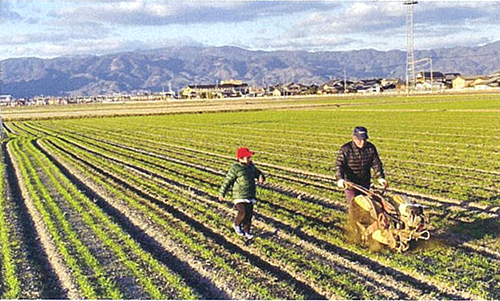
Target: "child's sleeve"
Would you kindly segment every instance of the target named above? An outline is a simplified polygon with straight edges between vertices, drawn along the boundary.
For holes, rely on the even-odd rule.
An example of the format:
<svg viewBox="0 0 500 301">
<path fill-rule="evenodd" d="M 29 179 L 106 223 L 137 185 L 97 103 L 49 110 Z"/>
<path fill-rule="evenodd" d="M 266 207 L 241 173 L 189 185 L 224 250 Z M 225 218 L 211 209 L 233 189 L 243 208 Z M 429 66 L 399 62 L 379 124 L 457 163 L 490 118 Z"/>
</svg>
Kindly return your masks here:
<svg viewBox="0 0 500 301">
<path fill-rule="evenodd" d="M 262 176 L 264 180 L 264 182 L 266 178 L 263 172 L 261 171 L 256 167 L 255 168 L 255 178 L 258 179 L 259 179 L 260 176 Z"/>
<path fill-rule="evenodd" d="M 233 164 L 229 170 L 223 182 L 219 191 L 219 195 L 223 197 L 224 197 L 229 189 L 234 183 L 237 177 L 236 171 Z"/>
</svg>

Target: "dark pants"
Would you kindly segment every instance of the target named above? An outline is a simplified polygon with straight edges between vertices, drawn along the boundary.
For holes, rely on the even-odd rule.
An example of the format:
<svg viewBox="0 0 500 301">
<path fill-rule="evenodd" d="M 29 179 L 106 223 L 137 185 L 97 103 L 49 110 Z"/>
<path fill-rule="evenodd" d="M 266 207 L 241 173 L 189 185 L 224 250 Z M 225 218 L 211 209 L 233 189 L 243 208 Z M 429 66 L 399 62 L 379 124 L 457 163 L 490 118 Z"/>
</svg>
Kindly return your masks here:
<svg viewBox="0 0 500 301">
<path fill-rule="evenodd" d="M 355 197 L 362 194 L 360 191 L 353 189 L 346 189 L 345 192 L 345 196 L 348 203 L 348 211 L 349 217 L 351 217 L 353 213 L 352 210 L 352 203 Z"/>
<path fill-rule="evenodd" d="M 237 208 L 238 212 L 234 220 L 234 224 L 237 226 L 241 226 L 241 227 L 245 233 L 249 233 L 251 225 L 251 221 L 253 214 L 253 203 L 238 203 L 234 206 Z"/>
</svg>

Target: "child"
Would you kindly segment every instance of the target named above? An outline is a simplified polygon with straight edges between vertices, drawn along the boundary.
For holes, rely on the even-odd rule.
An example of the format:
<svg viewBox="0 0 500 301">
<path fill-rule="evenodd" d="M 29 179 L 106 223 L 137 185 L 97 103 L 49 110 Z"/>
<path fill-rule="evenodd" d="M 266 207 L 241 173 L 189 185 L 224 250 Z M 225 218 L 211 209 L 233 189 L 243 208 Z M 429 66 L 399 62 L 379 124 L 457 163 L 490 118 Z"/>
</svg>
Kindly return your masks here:
<svg viewBox="0 0 500 301">
<path fill-rule="evenodd" d="M 256 188 L 255 180 L 257 179 L 260 184 L 264 183 L 265 177 L 261 171 L 257 169 L 251 160 L 251 157 L 254 153 L 247 148 L 241 146 L 237 151 L 237 162 L 232 165 L 228 172 L 219 192 L 219 200 L 223 200 L 230 187 L 232 186 L 232 195 L 236 207 L 238 211 L 233 223 L 233 227 L 238 235 L 244 236 L 248 239 L 254 238 L 250 232 L 251 222 L 253 214 L 253 206 L 255 202 Z"/>
</svg>

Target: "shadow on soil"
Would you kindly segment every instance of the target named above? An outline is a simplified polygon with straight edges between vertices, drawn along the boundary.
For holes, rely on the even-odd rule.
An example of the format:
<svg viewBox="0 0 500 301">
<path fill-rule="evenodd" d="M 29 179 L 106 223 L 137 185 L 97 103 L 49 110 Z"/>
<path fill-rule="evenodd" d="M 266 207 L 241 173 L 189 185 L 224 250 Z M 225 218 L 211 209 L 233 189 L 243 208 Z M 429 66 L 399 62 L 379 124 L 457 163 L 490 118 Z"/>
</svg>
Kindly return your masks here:
<svg viewBox="0 0 500 301">
<path fill-rule="evenodd" d="M 252 264 L 274 275 L 278 278 L 292 283 L 301 291 L 311 299 L 326 299 L 326 297 L 318 293 L 306 283 L 298 280 L 285 271 L 271 265 L 257 256 L 244 250 L 221 235 L 204 226 L 203 224 L 193 219 L 177 209 L 150 196 L 124 182 L 96 166 L 89 166 L 89 167 L 112 179 L 124 187 L 135 193 L 139 196 L 155 204 L 175 217 L 189 224 L 202 233 L 227 249 L 231 252 L 235 252 L 243 254 Z M 67 170 L 52 157 L 35 143 L 34 145 L 56 164 L 65 174 L 68 177 L 78 186 L 92 197 L 94 192 Z M 110 210 L 109 214 L 116 216 L 119 219 L 127 219 L 122 214 L 102 200 L 103 204 L 99 205 L 105 210 Z M 230 297 L 222 291 L 218 291 L 219 296 L 204 296 L 205 299 L 229 299 Z M 198 289 L 203 289 L 199 284 L 190 282 L 190 277 L 184 278 L 188 284 Z M 141 230 L 134 227 L 125 227 L 125 230 L 131 231 L 132 236 L 136 237 L 135 231 L 142 232 Z M 124 226 L 131 223 L 130 221 L 121 221 Z M 95 199 L 101 199 L 99 196 L 95 195 Z M 181 260 L 178 264 L 183 265 L 184 264 Z M 150 242 L 155 240 L 149 237 Z M 63 152 L 64 150 L 55 145 Z M 185 272 L 183 275 L 187 276 Z"/>
<path fill-rule="evenodd" d="M 147 234 L 141 229 L 135 225 L 120 211 L 109 204 L 99 195 L 79 179 L 72 174 L 63 166 L 35 142 L 32 144 L 46 155 L 76 187 L 84 193 L 88 198 L 93 200 L 106 214 L 110 216 L 130 235 L 139 243 L 144 250 L 148 252 L 157 260 L 163 263 L 175 272 L 183 277 L 187 284 L 199 292 L 204 299 L 230 299 L 230 296 L 223 291 L 216 288 L 207 278 L 203 276 L 191 267 L 185 262 L 178 258 L 173 254 L 164 249 L 155 239 Z"/>
<path fill-rule="evenodd" d="M 3 159 L 6 170 L 6 174 L 8 183 L 8 188 L 10 191 L 12 199 L 15 204 L 17 216 L 19 217 L 20 230 L 24 239 L 23 243 L 28 260 L 33 268 L 32 273 L 36 274 L 35 278 L 37 283 L 28 283 L 26 287 L 40 286 L 41 292 L 40 299 L 66 299 L 67 295 L 62 287 L 58 278 L 50 263 L 47 253 L 40 243 L 34 223 L 24 202 L 12 162 L 12 159 L 7 151 L 7 146 L 5 142 L 2 145 Z M 21 296 L 26 296 L 23 292 Z"/>
</svg>

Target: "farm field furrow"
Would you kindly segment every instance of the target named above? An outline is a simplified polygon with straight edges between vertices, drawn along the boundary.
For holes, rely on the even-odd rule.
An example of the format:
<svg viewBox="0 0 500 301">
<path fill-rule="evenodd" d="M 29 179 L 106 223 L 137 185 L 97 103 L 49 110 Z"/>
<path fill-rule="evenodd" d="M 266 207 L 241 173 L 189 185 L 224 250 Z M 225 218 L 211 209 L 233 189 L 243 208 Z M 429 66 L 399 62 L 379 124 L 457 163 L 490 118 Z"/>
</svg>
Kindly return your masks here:
<svg viewBox="0 0 500 301">
<path fill-rule="evenodd" d="M 229 254 L 221 248 L 215 248 L 215 242 L 211 242 L 210 238 L 203 238 L 203 236 L 188 237 L 183 235 L 182 229 L 171 229 L 172 225 L 180 226 L 181 220 L 175 220 L 169 224 L 162 220 L 168 217 L 162 208 L 166 205 L 164 202 L 154 199 L 147 193 L 135 189 L 136 192 L 140 194 L 143 199 L 144 205 L 135 203 L 135 201 L 129 197 L 126 199 L 132 203 L 128 206 L 135 204 L 134 207 L 142 209 L 149 219 L 153 218 L 156 222 L 161 222 L 162 226 L 170 228 L 170 232 L 174 231 L 173 234 L 180 235 L 179 239 L 184 239 L 185 243 L 189 243 L 187 250 L 195 251 L 196 255 L 201 257 L 211 265 L 216 265 L 212 268 L 220 268 L 224 269 L 223 273 L 212 271 L 212 277 L 222 277 L 221 281 L 228 272 L 234 277 L 235 274 L 248 275 L 249 278 L 241 278 L 236 283 L 244 284 L 247 289 L 253 291 L 253 294 L 258 294 L 263 298 L 269 294 L 266 289 L 259 287 L 257 280 L 250 280 L 254 277 L 260 275 L 258 279 L 262 280 L 263 273 L 255 271 L 244 271 L 255 269 L 243 263 L 246 260 L 236 253 L 228 257 L 233 259 L 229 262 L 225 260 Z M 113 177 L 112 174 L 102 171 L 106 176 L 107 179 L 114 178 L 116 186 L 116 180 L 126 186 L 127 190 L 134 190 L 134 187 L 129 185 L 120 178 Z M 204 227 L 197 223 L 184 225 L 184 227 Z M 226 278 L 222 283 L 226 283 L 231 286 L 235 285 L 234 280 L 228 283 Z M 157 205 L 153 207 L 154 211 L 148 210 L 148 207 L 152 206 L 151 201 Z M 232 297 L 243 296 L 252 296 L 252 294 L 248 295 L 238 295 L 242 292 L 237 293 Z M 243 262 L 239 265 L 232 261 L 236 259 Z M 79 158 L 77 158 L 85 164 L 92 164 Z M 276 288 L 283 287 L 290 287 L 290 285 L 280 285 Z M 185 223 L 188 217 L 185 215 L 182 223 Z M 176 212 L 173 208 L 167 211 L 172 212 Z M 221 257 L 215 257 L 222 252 Z M 171 218 L 179 219 L 175 215 Z M 191 249 L 194 245 L 197 248 Z M 119 194 L 116 190 L 113 192 Z M 188 219 L 193 222 L 195 220 Z M 176 244 L 180 244 L 177 240 Z M 295 296 L 300 298 L 300 295 Z M 216 243 L 221 244 L 220 241 Z M 202 247 L 207 244 L 205 248 Z M 108 186 L 108 189 L 112 188 Z M 207 239 L 208 241 L 203 243 Z M 277 280 L 272 281 L 276 282 Z"/>
<path fill-rule="evenodd" d="M 93 149 L 92 152 L 96 153 L 97 154 L 103 154 L 104 152 L 104 150 L 97 150 Z M 314 219 L 311 216 L 307 217 L 306 215 L 305 220 L 310 222 L 310 221 Z M 276 196 L 270 196 L 266 198 L 269 199 L 276 199 Z M 321 223 L 321 222 L 317 220 L 312 223 L 316 224 Z M 139 165 L 136 161 L 132 166 L 137 166 Z M 276 208 L 271 208 L 273 209 L 269 211 L 276 211 Z M 87 152 L 92 151 L 90 149 L 86 149 Z M 287 202 L 280 202 L 285 204 L 289 203 L 289 201 Z M 219 182 L 221 180 L 219 179 L 215 182 Z M 216 187 L 216 184 L 211 185 L 215 187 Z M 154 176 L 156 177 L 156 178 L 160 176 L 158 175 Z M 146 172 L 149 174 L 151 174 L 151 172 Z M 180 167 L 175 168 L 178 170 L 179 168 Z M 214 192 L 214 189 L 212 189 L 212 192 Z M 173 171 L 169 171 L 170 173 Z M 199 184 L 198 182 L 198 186 L 200 186 Z M 292 207 L 295 205 L 291 205 Z M 304 226 L 306 225 L 302 225 L 300 226 Z M 132 157 L 132 155 L 129 156 Z M 278 203 L 280 203 L 279 200 Z M 187 173 L 182 173 L 185 174 Z"/>
<path fill-rule="evenodd" d="M 447 172 L 448 168 L 441 166 L 431 167 L 438 172 L 424 170 L 420 167 L 414 170 L 411 166 L 414 164 L 405 164 L 407 167 L 401 170 L 399 161 L 396 167 L 389 163 L 387 168 L 394 179 L 394 180 L 401 183 L 405 187 L 419 187 L 421 192 L 434 194 L 438 193 L 446 197 L 482 200 L 486 202 L 497 195 L 500 188 L 497 174 L 483 174 L 480 177 L 477 171 L 467 173 L 477 181 L 469 180 L 470 184 L 457 182 L 456 178 L 462 179 L 464 173 L 463 169 L 458 172 Z M 445 169 L 439 183 L 430 183 L 425 181 L 425 174 L 429 174 L 433 175 L 440 172 Z M 137 143 L 144 143 L 146 139 L 138 139 L 133 137 L 129 137 L 125 134 L 120 134 L 112 133 L 117 136 L 114 141 L 127 140 L 137 140 Z M 209 146 L 213 145 L 215 147 L 211 151 L 215 153 L 220 153 L 221 151 L 216 144 L 210 143 L 204 143 L 205 149 Z M 320 163 L 324 166 L 328 166 L 331 162 L 316 159 L 314 163 Z M 197 144 L 189 144 L 189 147 L 197 148 L 204 142 L 197 142 Z M 301 164 L 310 166 L 311 162 L 308 160 Z M 261 152 L 264 159 L 268 159 L 266 152 Z M 280 156 L 290 162 L 290 156 L 282 156 Z M 189 139 L 184 139 L 179 142 L 192 141 Z M 295 161 L 299 160 L 298 156 L 294 156 Z M 393 173 L 392 170 L 401 171 L 398 173 Z M 177 137 L 170 140 L 179 141 Z M 486 186 L 482 190 L 480 185 Z M 279 160 L 273 159 L 277 164 Z M 415 179 L 419 182 L 423 183 L 415 183 Z M 442 188 L 446 185 L 447 189 Z M 158 144 L 164 144 L 159 141 Z M 204 141 L 199 139 L 196 141 Z M 323 168 L 318 172 L 322 172 Z M 333 172 L 330 169 L 329 173 Z M 275 157 L 272 153 L 271 156 Z"/>
<path fill-rule="evenodd" d="M 213 161 L 215 157 L 219 157 L 224 160 L 228 159 L 224 156 L 218 156 L 214 154 L 207 154 L 210 155 L 203 159 L 203 161 L 207 162 L 211 160 Z M 475 205 L 471 202 L 468 210 L 483 210 L 484 207 L 479 204 Z M 313 182 L 305 183 L 309 185 L 314 185 L 318 188 L 318 181 L 323 181 L 326 179 L 320 178 L 315 178 L 315 184 L 311 184 Z M 283 176 L 279 174 L 284 172 L 283 168 L 279 168 L 277 172 L 272 172 L 273 177 L 274 175 L 281 177 Z M 220 162 L 215 161 L 217 165 L 223 165 L 227 164 L 226 161 L 218 161 Z M 144 152 L 139 149 L 135 148 L 129 148 L 135 152 Z M 118 144 L 120 145 L 115 145 L 121 148 L 126 148 L 128 147 L 122 144 Z M 183 154 L 176 153 L 182 157 L 187 154 L 185 148 Z M 201 165 L 197 165 L 196 168 L 199 169 L 205 169 Z M 114 144 L 108 140 L 103 142 L 106 144 Z M 173 148 L 170 146 L 167 151 L 171 153 Z M 170 159 L 161 155 L 156 155 L 164 159 Z M 442 200 L 432 200 L 431 202 L 442 202 Z M 330 184 L 330 187 L 326 186 L 326 187 L 330 192 L 332 189 Z M 460 202 L 451 202 L 451 204 L 457 204 Z M 488 210 L 495 211 L 495 207 Z M 298 180 L 303 184 L 304 184 L 303 180 Z M 305 188 L 302 184 L 301 189 Z M 415 194 L 410 194 L 411 196 L 415 196 Z M 401 189 L 397 191 L 402 192 Z M 200 156 L 199 152 L 196 153 Z M 195 155 L 190 157 L 196 157 Z M 297 179 L 294 180 L 297 181 Z M 447 205 L 447 203 L 444 204 Z"/>
<path fill-rule="evenodd" d="M 283 100 L 263 100 L 174 103 L 149 103 L 7 109 L 2 154 L 0 197 L 0 298 L 9 299 L 358 299 L 406 300 L 410 299 L 491 300 L 500 298 L 500 129 L 491 125 L 500 123 L 498 95 L 440 96 Z M 389 185 L 388 194 L 398 194 L 425 206 L 431 239 L 412 243 L 409 252 L 399 253 L 379 245 L 368 248 L 356 243 L 347 230 L 347 206 L 343 192 L 336 184 L 334 169 L 338 148 L 351 139 L 352 128 L 357 125 L 366 126 L 383 162 Z M 257 185 L 257 198 L 252 225 L 253 239 L 247 240 L 235 234 L 232 223 L 236 213 L 232 199 L 218 199 L 220 186 L 234 160 L 234 152 L 241 145 L 255 151 L 254 162 L 266 175 L 266 183 Z"/>
<path fill-rule="evenodd" d="M 221 211 L 219 214 L 213 215 L 212 213 L 211 219 L 210 219 L 206 221 L 207 223 L 211 222 L 217 217 L 218 217 L 223 214 Z M 179 206 L 179 210 L 186 210 L 187 207 L 185 207 L 190 205 L 189 201 L 188 203 L 185 203 L 181 206 Z M 210 211 L 207 209 L 204 210 L 198 210 L 198 213 L 195 215 L 197 215 L 199 219 L 200 217 L 199 215 L 203 212 L 205 212 L 205 214 L 208 214 Z M 346 277 L 344 276 L 338 275 L 335 277 L 339 278 Z M 223 225 L 224 224 L 219 224 L 218 227 L 222 227 Z M 226 224 L 225 228 L 226 227 L 230 229 L 229 225 Z M 152 191 L 153 187 L 149 187 L 150 191 Z M 162 185 L 169 184 L 164 182 L 163 182 Z M 227 212 L 226 215 L 228 221 L 231 218 L 227 217 Z M 302 265 L 307 263 L 303 262 Z M 166 194 L 166 192 L 163 192 L 163 194 Z M 289 256 L 293 256 L 294 255 L 292 254 Z M 297 260 L 297 258 L 293 259 L 296 260 Z M 146 188 L 143 190 L 147 189 L 149 188 Z M 285 260 L 284 258 L 281 260 Z M 136 175 L 135 175 L 136 177 L 138 176 Z M 348 283 L 350 282 L 345 282 Z M 124 174 L 123 176 L 125 176 Z M 172 201 L 171 199 L 170 201 Z M 182 201 L 181 199 L 180 201 Z M 332 287 L 331 289 L 333 289 Z M 351 292 L 350 294 L 352 294 Z M 347 296 L 349 296 L 348 294 Z M 356 296 L 355 294 L 354 296 Z M 344 293 L 345 295 L 345 292 Z"/>
<path fill-rule="evenodd" d="M 257 130 L 246 127 L 238 130 L 238 127 L 224 126 L 218 128 L 223 130 L 194 129 L 192 123 L 184 124 L 177 124 L 174 126 L 159 126 L 156 133 L 152 133 L 148 131 L 143 131 L 142 126 L 138 124 L 136 131 L 147 136 L 155 136 L 164 137 L 170 133 L 176 133 L 181 136 L 184 128 L 189 127 L 191 136 L 198 132 L 202 136 L 219 136 L 225 139 L 244 140 L 254 140 L 258 139 L 260 143 L 271 145 L 288 142 L 296 142 L 288 147 L 292 149 L 300 149 L 308 151 L 314 151 L 322 153 L 328 153 L 328 148 L 333 144 L 338 144 L 342 142 L 341 138 L 346 135 L 323 135 L 319 132 L 314 134 L 322 137 L 321 141 L 310 141 L 310 132 L 297 132 L 290 129 L 277 130 L 269 129 Z M 442 145 L 437 150 L 435 142 L 430 145 L 425 145 L 428 141 L 422 141 L 402 140 L 413 145 L 412 149 L 401 149 L 401 140 L 392 141 L 382 138 L 377 139 L 381 145 L 380 149 L 386 149 L 391 155 L 400 154 L 400 156 L 418 159 L 415 155 L 423 156 L 423 150 L 435 151 L 433 152 L 425 152 L 428 159 L 438 159 L 442 157 L 450 158 L 450 149 L 454 151 L 451 155 L 458 156 L 465 154 L 467 150 L 455 149 Z M 475 152 L 479 154 L 484 154 L 485 159 L 489 162 L 497 163 L 496 158 L 500 158 L 496 143 L 493 154 L 490 149 L 486 148 L 482 144 L 475 148 Z M 295 136 L 283 138 L 279 136 L 275 137 L 270 135 L 273 131 L 278 135 L 283 135 L 283 133 L 293 133 Z M 87 127 L 97 129 L 99 128 L 89 124 Z M 472 146 L 468 143 L 468 149 Z M 399 146 L 398 151 L 394 149 Z M 243 129 L 246 133 L 241 133 Z M 456 166 L 456 168 L 461 168 L 461 166 Z M 83 125 L 78 124 L 79 127 Z M 297 135 L 299 133 L 302 137 Z"/>
<path fill-rule="evenodd" d="M 144 287 L 146 292 L 155 297 L 165 296 L 163 291 L 154 286 L 163 286 L 162 290 L 168 288 L 171 297 L 187 299 L 195 298 L 196 294 L 189 288 L 185 286 L 180 278 L 161 265 L 148 253 L 143 252 L 138 245 L 115 224 L 89 199 L 85 196 L 64 176 L 50 162 L 43 154 L 37 151 L 32 145 L 28 145 L 27 150 L 32 154 L 36 161 L 46 173 L 52 182 L 71 205 L 82 217 L 85 222 L 102 242 L 114 254 L 107 254 L 108 258 L 115 258 L 129 269 L 128 273 L 133 274 L 138 280 L 137 282 Z M 161 285 L 155 284 L 150 280 L 153 274 L 155 281 L 159 281 Z M 125 274 L 119 277 L 126 280 L 126 272 L 121 272 Z M 142 262 L 143 267 L 137 265 L 136 262 Z M 133 287 L 133 281 L 127 285 Z M 47 166 L 52 167 L 51 171 L 48 170 Z M 164 283 L 168 283 L 167 287 Z"/>
<path fill-rule="evenodd" d="M 450 201 L 440 199 L 430 198 L 427 196 L 420 196 L 413 193 L 408 194 L 413 197 L 417 196 L 422 202 L 422 197 L 429 206 L 436 202 L 442 204 L 442 206 L 446 206 L 451 209 L 451 206 L 455 206 L 457 210 L 461 208 L 456 206 L 462 202 Z M 479 211 L 483 212 L 486 208 L 484 206 L 470 202 L 469 202 L 467 206 L 468 210 Z M 214 154 L 207 154 L 208 156 L 202 159 L 206 162 L 212 160 L 213 162 L 213 158 L 218 157 L 222 158 L 225 160 L 227 156 L 218 156 Z M 493 207 L 488 209 L 487 208 L 488 212 L 497 212 L 494 216 L 498 216 L 498 212 L 498 208 Z M 316 190 L 318 187 L 318 181 L 322 181 L 326 180 L 322 177 L 318 178 L 316 177 L 314 186 L 315 184 Z M 283 168 L 279 168 L 278 173 L 274 173 L 272 175 L 283 176 L 279 174 L 285 171 Z M 224 161 L 220 161 L 215 165 L 224 165 L 227 163 Z M 135 152 L 142 152 L 140 149 L 134 148 L 130 148 Z M 118 147 L 123 148 L 128 148 L 121 143 Z M 172 146 L 169 146 L 168 152 L 172 153 Z M 397 190 L 398 192 L 407 194 L 409 193 L 401 190 Z M 103 142 L 107 144 L 112 144 L 112 142 L 108 141 Z M 191 151 L 184 148 L 184 154 L 187 154 L 186 151 Z M 196 168 L 203 169 L 199 164 Z M 199 157 L 201 152 L 196 152 Z M 169 159 L 164 157 L 157 155 L 161 158 Z M 307 188 L 302 185 L 301 189 Z M 300 184 L 304 184 L 302 179 Z M 330 184 L 330 189 L 326 190 L 332 191 Z M 310 181 L 307 185 L 311 185 Z M 181 155 L 179 152 L 177 155 Z M 190 157 L 196 157 L 195 155 Z M 424 199 L 430 199 L 427 201 Z M 330 180 L 327 181 L 330 182 Z"/>
<path fill-rule="evenodd" d="M 163 137 L 167 137 L 165 136 L 169 133 L 156 133 L 153 135 L 151 135 L 151 133 L 143 131 L 139 131 L 141 134 L 150 136 Z M 410 162 L 421 162 L 424 157 L 415 157 L 414 151 L 413 153 L 413 157 L 408 158 L 408 155 L 406 159 Z M 307 152 L 316 151 L 322 153 L 327 154 L 327 150 L 325 149 L 314 148 L 310 149 L 307 149 Z M 434 145 L 434 151 L 427 159 L 430 160 L 437 159 L 441 157 L 435 157 L 435 156 L 434 152 L 438 151 L 440 151 L 440 147 L 438 150 Z M 498 165 L 498 161 L 494 160 L 492 161 L 487 161 L 485 162 L 481 161 L 482 164 L 487 165 L 491 162 Z M 263 137 L 259 136 L 255 137 L 261 140 L 259 141 L 264 141 L 270 139 L 268 138 Z M 393 158 L 393 153 L 396 151 L 388 149 L 390 150 L 388 150 L 391 155 L 389 159 L 387 160 L 392 160 Z M 172 131 L 176 133 L 177 133 L 177 137 L 181 131 L 179 131 L 183 128 L 176 128 L 176 131 Z M 457 157 L 457 161 L 461 158 L 463 159 L 461 160 L 469 160 L 469 158 L 462 158 L 464 156 Z M 451 166 L 457 168 L 455 169 L 459 169 L 463 166 L 459 165 L 455 166 L 451 165 Z M 450 156 L 449 152 L 448 154 L 444 154 L 441 156 L 446 157 L 450 157 Z M 496 168 L 493 172 L 494 175 L 499 175 L 495 173 Z M 496 154 L 492 153 L 494 154 L 489 154 L 490 157 Z M 321 157 L 328 158 L 323 155 L 319 156 Z M 325 147 L 329 145 L 327 144 L 322 143 L 326 146 Z M 293 149 L 296 147 L 292 146 L 290 147 Z M 449 164 L 447 165 L 442 165 L 445 166 L 450 166 Z M 405 151 L 402 152 L 404 155 Z M 410 154 L 410 152 L 406 151 L 407 152 Z M 398 157 L 400 157 L 401 158 L 400 154 Z M 190 140 L 192 139 L 188 139 L 186 140 Z M 209 136 L 211 135 L 206 135 Z"/>
<path fill-rule="evenodd" d="M 16 266 L 14 262 L 14 247 L 17 242 L 11 239 L 13 237 L 11 226 L 8 222 L 7 216 L 8 214 L 6 206 L 7 206 L 7 202 L 5 198 L 5 185 L 7 182 L 5 179 L 5 168 L 3 162 L 0 162 L 0 168 L 1 172 L 0 177 L 0 278 L 1 280 L 0 285 L 1 299 L 13 299 L 21 297 L 21 289 L 19 275 L 17 275 Z"/>
</svg>

